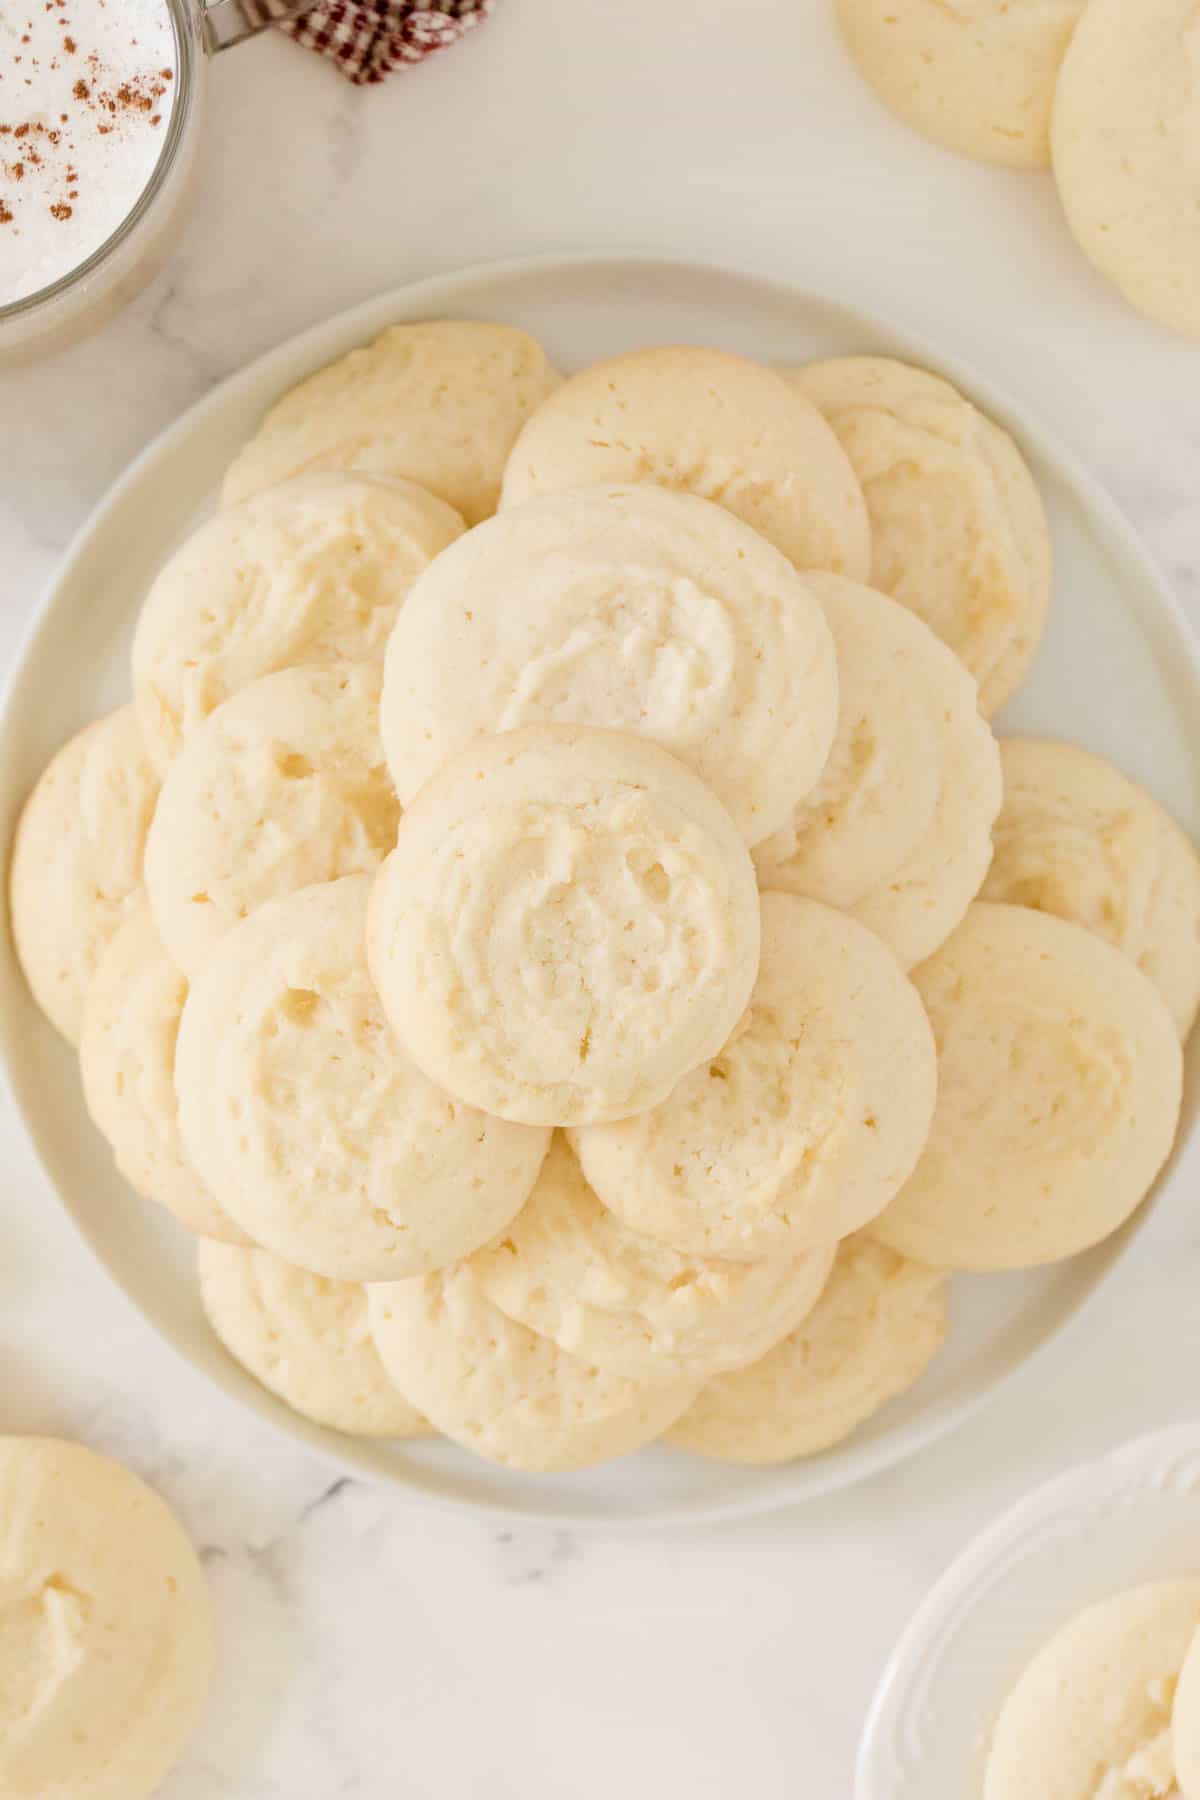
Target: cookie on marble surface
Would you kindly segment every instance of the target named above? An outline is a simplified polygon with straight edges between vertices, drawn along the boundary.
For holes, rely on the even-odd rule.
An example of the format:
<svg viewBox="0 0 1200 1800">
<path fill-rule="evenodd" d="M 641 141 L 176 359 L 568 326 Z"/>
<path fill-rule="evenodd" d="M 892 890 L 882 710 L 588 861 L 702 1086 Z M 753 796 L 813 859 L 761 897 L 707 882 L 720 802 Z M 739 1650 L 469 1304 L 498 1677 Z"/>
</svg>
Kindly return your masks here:
<svg viewBox="0 0 1200 1800">
<path fill-rule="evenodd" d="M 379 479 L 414 481 L 451 504 L 471 525 L 495 512 L 505 460 L 523 422 L 560 381 L 540 345 L 526 333 L 505 325 L 454 319 L 397 325 L 302 382 L 273 407 L 226 475 L 223 502 L 237 502 L 301 473 L 330 469 L 357 471 Z"/>
<path fill-rule="evenodd" d="M 776 373 L 757 363 L 719 350 L 668 345 L 636 351 L 587 368 L 561 385 L 524 425 L 505 468 L 501 506 L 508 507 L 538 493 L 609 483 L 644 482 L 695 493 L 739 516 L 801 568 L 825 568 L 865 580 L 870 564 L 870 533 L 862 494 L 843 450 L 813 407 L 800 401 Z"/>
<path fill-rule="evenodd" d="M 468 1266 L 499 1310 L 583 1360 L 635 1380 L 697 1381 L 755 1361 L 797 1326 L 818 1300 L 833 1262 L 833 1245 L 786 1258 L 754 1263 L 690 1257 L 630 1231 L 595 1197 L 566 1141 L 557 1136 L 529 1201 L 500 1237 L 471 1258 Z"/>
<path fill-rule="evenodd" d="M 934 1109 L 937 1068 L 933 1038 L 918 995 L 886 945 L 851 917 L 797 896 L 770 893 L 762 895 L 762 963 L 749 1008 L 726 1045 L 686 1077 L 654 1110 L 621 1122 L 576 1129 L 570 1137 L 596 1195 L 631 1229 L 693 1255 L 746 1260 L 787 1257 L 832 1243 L 864 1225 L 884 1208 L 910 1176 L 925 1143 Z"/>
<path fill-rule="evenodd" d="M 578 1470 L 625 1455 L 661 1436 L 696 1397 L 696 1382 L 637 1381 L 597 1368 L 507 1317 L 490 1301 L 467 1263 L 417 1280 L 375 1285 L 369 1291 L 369 1312 L 375 1343 L 391 1378 L 440 1432 L 486 1459 L 514 1469 L 545 1472 Z"/>
<path fill-rule="evenodd" d="M 1048 524 L 1038 488 L 1014 441 L 945 381 L 926 371 L 883 357 L 855 356 L 789 370 L 789 379 L 815 403 L 837 434 L 860 480 L 870 518 L 873 545 L 870 582 L 920 616 L 962 659 L 978 683 L 980 709 L 991 718 L 1021 683 L 1040 644 L 1050 599 L 1053 564 Z"/>
<path fill-rule="evenodd" d="M 692 768 L 722 800 L 748 843 L 775 830 L 818 779 L 832 743 L 838 709 L 835 651 L 822 610 L 789 560 L 730 513 L 695 496 L 644 486 L 583 489 L 533 498 L 470 532 L 436 560 L 414 586 L 388 643 L 382 722 L 392 775 L 405 804 L 444 761 L 480 735 L 546 722 L 616 728 L 650 737 Z"/>
<path fill-rule="evenodd" d="M 979 889 L 992 855 L 991 829 L 1002 798 L 999 753 L 991 730 L 978 712 L 976 684 L 957 657 L 913 613 L 877 591 L 826 573 L 812 573 L 806 580 L 827 614 L 837 649 L 840 713 L 835 742 L 820 780 L 781 830 L 755 848 L 760 886 L 797 893 L 849 912 L 888 943 L 906 970 L 931 954 L 954 929 Z"/>
<path fill-rule="evenodd" d="M 1157 987 L 1185 1039 L 1200 1007 L 1200 856 L 1174 820 L 1142 789 L 1105 760 L 1071 744 L 1036 739 L 1004 739 L 1000 743 L 1005 799 L 994 830 L 995 855 L 981 898 L 1035 908 L 1078 923 L 1121 949 Z"/>
<path fill-rule="evenodd" d="M 1200 105 L 1200 21 L 1193 0 L 1090 0 L 1064 60 L 1055 97 L 1052 127 L 1053 172 L 1071 232 L 1091 262 L 1140 312 L 1180 333 L 1200 336 L 1200 210 L 1197 206 L 1196 116 Z"/>
<path fill-rule="evenodd" d="M 1200 1618 L 1184 1662 L 1174 1694 L 1171 1724 L 1171 1738 L 1175 1775 L 1183 1800 L 1200 1800 Z"/>
<path fill-rule="evenodd" d="M 1175 1024 L 1156 989 L 1123 954 L 1078 925 L 1022 907 L 977 901 L 948 942 L 912 975 L 931 1021 L 938 1046 L 938 1099 L 928 1143 L 909 1182 L 872 1227 L 873 1234 L 902 1254 L 937 1266 L 983 1272 L 1048 1264 L 1089 1248 L 1117 1230 L 1141 1204 L 1170 1152 L 1179 1116 L 1183 1060 Z"/>
<path fill-rule="evenodd" d="M 292 1267 L 263 1249 L 243 1249 L 211 1242 L 198 1245 L 197 1268 L 204 1311 L 216 1335 L 240 1364 L 260 1383 L 302 1416 L 345 1434 L 377 1438 L 407 1438 L 427 1434 L 429 1426 L 388 1379 L 369 1329 L 366 1288 L 358 1284 L 334 1281 Z"/>
<path fill-rule="evenodd" d="M 655 743 L 621 733 L 545 724 L 477 741 L 427 783 L 402 818 L 396 847 L 375 880 L 368 926 L 369 966 L 389 1020 L 416 1063 L 446 1091 L 503 1119 L 546 1125 L 619 1118 L 657 1104 L 688 1071 L 719 1053 L 748 1001 L 758 966 L 760 924 L 753 865 L 730 816 L 698 777 Z"/>
<path fill-rule="evenodd" d="M 193 533 L 168 561 L 151 586 L 136 627 L 132 656 L 134 700 L 148 754 L 163 773 L 188 737 L 226 699 L 260 677 L 287 667 L 381 658 L 396 615 L 419 572 L 463 530 L 459 514 L 423 488 L 333 473 L 300 477 L 216 515 Z"/>
<path fill-rule="evenodd" d="M 145 880 L 150 904 L 167 950 L 183 970 L 194 972 L 218 938 L 267 900 L 305 886 L 376 869 L 395 841 L 399 807 L 384 758 L 378 718 L 383 669 L 377 662 L 286 669 L 259 679 L 228 699 L 193 731 L 167 772 L 146 847 Z"/>
<path fill-rule="evenodd" d="M 818 1453 L 843 1441 L 885 1404 L 913 1387 L 946 1337 L 945 1273 L 909 1261 L 860 1234 L 841 1244 L 825 1289 L 800 1326 L 756 1363 L 710 1381 L 668 1437 L 675 1446 L 712 1458 L 736 1463 L 771 1464 Z"/>
<path fill-rule="evenodd" d="M 183 1141 L 196 1167 L 250 1237 L 292 1265 L 342 1281 L 382 1281 L 426 1272 L 470 1253 L 508 1225 L 530 1194 L 548 1146 L 549 1133 L 487 1118 L 432 1086 L 390 1032 L 367 970 L 363 935 L 370 878 L 354 876 L 271 900 L 225 935 L 213 949 L 191 985 L 179 1033 L 175 1071 Z"/>
<path fill-rule="evenodd" d="M 6 1800 L 149 1800 L 176 1760 L 200 1716 L 209 1684 L 212 1654 L 209 1602 L 204 1571 L 179 1522 L 163 1500 L 128 1470 L 79 1446 L 48 1438 L 0 1437 L 0 1789 Z"/>
<path fill-rule="evenodd" d="M 837 0 L 843 35 L 860 71 L 889 108 L 925 138 L 968 157 L 1018 168 L 1043 167 L 1050 162 L 1050 121 L 1058 72 L 1086 0 Z"/>
<path fill-rule="evenodd" d="M 1172 1700 L 1177 1679 L 1200 1622 L 1200 1580 L 1182 1579 L 1147 1584 L 1101 1601 L 1069 1621 L 1035 1655 L 1004 1702 L 992 1734 L 984 1782 L 986 1800 L 1141 1800 L 1176 1795 L 1171 1737 Z"/>
<path fill-rule="evenodd" d="M 10 872 L 10 910 L 17 955 L 38 1006 L 71 1044 L 78 1042 L 86 993 L 102 952 L 125 920 L 144 903 L 143 850 L 158 796 L 159 782 L 144 747 L 133 708 L 127 705 L 86 727 L 55 754 L 26 803 L 17 829 Z"/>
<path fill-rule="evenodd" d="M 85 1100 L 91 1117 L 112 1148 L 118 1168 L 135 1192 L 165 1207 L 188 1231 L 242 1246 L 250 1242 L 190 1163 L 180 1136 L 174 1078 L 176 1040 L 188 987 L 186 978 L 167 954 L 148 908 L 143 907 L 121 927 L 100 958 L 85 1001 L 80 1042 L 80 1065 Z"/>
</svg>

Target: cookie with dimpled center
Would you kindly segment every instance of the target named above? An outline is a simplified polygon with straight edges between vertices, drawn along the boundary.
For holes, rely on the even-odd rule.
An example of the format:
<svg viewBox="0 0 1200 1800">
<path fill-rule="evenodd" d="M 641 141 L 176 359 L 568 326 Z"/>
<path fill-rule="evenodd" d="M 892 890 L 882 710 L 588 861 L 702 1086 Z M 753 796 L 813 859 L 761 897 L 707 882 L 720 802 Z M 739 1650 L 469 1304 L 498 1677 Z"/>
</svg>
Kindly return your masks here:
<svg viewBox="0 0 1200 1800">
<path fill-rule="evenodd" d="M 0 1789 L 8 1800 L 149 1800 L 171 1768 L 199 1719 L 211 1676 L 212 1635 L 206 1579 L 195 1551 L 168 1505 L 133 1474 L 83 1447 L 49 1438 L 0 1437 Z"/>
<path fill-rule="evenodd" d="M 1099 1243 L 1124 1223 L 1142 1202 L 1170 1152 L 1181 1106 L 1182 1058 L 1176 1026 L 1156 989 L 1122 953 L 1076 924 L 1019 906 L 976 901 L 950 940 L 912 976 L 931 1021 L 938 1047 L 938 1100 L 926 1148 L 909 1181 L 872 1228 L 874 1235 L 902 1254 L 937 1266 L 984 1272 L 1053 1263 Z"/>
<path fill-rule="evenodd" d="M 216 515 L 198 528 L 170 558 L 152 584 L 137 622 L 132 653 L 134 703 L 148 754 L 164 773 L 186 740 L 223 701 L 261 677 L 285 668 L 380 659 L 396 616 L 419 572 L 462 531 L 462 520 L 453 508 L 418 486 L 331 473 L 301 476 Z"/>
<path fill-rule="evenodd" d="M 654 488 L 612 486 L 537 497 L 510 509 L 460 539 L 419 578 L 393 630 L 387 651 L 382 726 L 396 788 L 405 804 L 447 759 L 479 736 L 546 722 L 617 728 L 651 738 L 692 768 L 717 794 L 750 844 L 777 828 L 820 777 L 837 723 L 838 697 L 834 648 L 822 609 L 789 560 L 729 513 L 693 496 Z"/>
<path fill-rule="evenodd" d="M 745 1260 L 786 1257 L 831 1243 L 866 1224 L 892 1200 L 917 1164 L 934 1114 L 936 1051 L 919 996 L 885 944 L 852 918 L 812 901 L 780 892 L 762 895 L 762 963 L 748 1009 L 722 1050 L 695 1069 L 654 1109 L 626 1121 L 576 1128 L 570 1136 L 592 1189 L 629 1229 L 694 1255 Z"/>
<path fill-rule="evenodd" d="M 377 662 L 282 670 L 250 684 L 222 704 L 190 736 L 168 770 L 146 846 L 145 876 L 148 895 L 163 941 L 180 968 L 194 971 L 224 933 L 268 900 L 308 885 L 375 870 L 394 843 L 400 808 L 384 759 L 378 719 L 383 674 Z"/>
<path fill-rule="evenodd" d="M 978 711 L 976 684 L 956 656 L 913 614 L 888 597 L 839 577 L 816 573 L 807 578 L 833 629 L 839 668 L 840 715 L 834 745 L 820 779 L 780 830 L 754 849 L 760 886 L 800 894 L 848 911 L 888 943 L 906 970 L 927 958 L 953 930 L 976 895 L 992 858 L 991 831 L 1001 800 L 1000 760 L 995 738 Z"/>
<path fill-rule="evenodd" d="M 389 1030 L 367 969 L 364 936 L 369 877 L 353 876 L 271 900 L 223 937 L 197 972 L 185 1005 L 175 1057 L 183 1141 L 196 1168 L 249 1236 L 286 1262 L 338 1281 L 377 1281 L 423 1273 L 467 1255 L 507 1225 L 530 1194 L 549 1144 L 549 1133 L 486 1117 L 430 1083 Z"/>
<path fill-rule="evenodd" d="M 864 492 L 872 533 L 871 585 L 911 608 L 954 650 L 978 682 L 980 708 L 990 719 L 1021 684 L 1041 640 L 1051 595 L 1052 547 L 1044 507 L 1032 476 L 1013 439 L 942 379 L 926 371 L 883 357 L 855 356 L 790 370 L 788 378 L 820 408 L 848 455 Z"/>
<path fill-rule="evenodd" d="M 370 969 L 391 1025 L 419 1067 L 450 1094 L 500 1118 L 544 1126 L 625 1117 L 656 1104 L 688 1071 L 722 1049 L 749 998 L 758 965 L 760 926 L 753 865 L 729 814 L 697 776 L 655 743 L 620 733 L 546 724 L 480 740 L 429 780 L 403 816 L 396 846 L 374 882 L 368 928 Z"/>
<path fill-rule="evenodd" d="M 38 1005 L 68 1042 L 78 1043 L 86 994 L 103 950 L 124 922 L 144 904 L 143 861 L 145 842 L 158 797 L 159 779 L 145 751 L 133 708 L 126 706 L 84 728 L 53 757 L 26 803 L 18 825 L 10 871 L 10 909 L 18 957 Z"/>
</svg>

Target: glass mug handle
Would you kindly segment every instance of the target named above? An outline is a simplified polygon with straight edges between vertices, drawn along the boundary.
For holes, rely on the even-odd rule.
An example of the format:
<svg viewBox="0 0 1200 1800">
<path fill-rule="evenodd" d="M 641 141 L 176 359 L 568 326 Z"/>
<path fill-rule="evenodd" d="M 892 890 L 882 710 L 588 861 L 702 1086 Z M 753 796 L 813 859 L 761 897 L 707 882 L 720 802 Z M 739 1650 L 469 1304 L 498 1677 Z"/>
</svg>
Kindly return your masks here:
<svg viewBox="0 0 1200 1800">
<path fill-rule="evenodd" d="M 205 46 L 212 53 L 231 47 L 258 33 L 270 25 L 295 16 L 311 8 L 315 0 L 200 0 Z"/>
</svg>

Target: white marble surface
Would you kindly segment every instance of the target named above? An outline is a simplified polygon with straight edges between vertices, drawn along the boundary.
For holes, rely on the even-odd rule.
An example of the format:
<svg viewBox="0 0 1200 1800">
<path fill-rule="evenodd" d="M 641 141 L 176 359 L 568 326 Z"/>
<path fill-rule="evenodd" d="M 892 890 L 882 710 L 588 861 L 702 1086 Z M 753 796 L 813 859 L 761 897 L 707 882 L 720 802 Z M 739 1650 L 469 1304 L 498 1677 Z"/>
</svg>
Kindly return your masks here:
<svg viewBox="0 0 1200 1800">
<path fill-rule="evenodd" d="M 476 1800 L 605 1800 L 614 1792 L 708 1800 L 831 1800 L 848 1794 L 861 1717 L 891 1644 L 933 1576 L 979 1526 L 1037 1479 L 1124 1436 L 1200 1411 L 1200 1215 L 1178 1206 L 1149 1234 L 1114 1291 L 1062 1346 L 950 1442 L 854 1492 L 763 1523 L 671 1536 L 559 1535 L 440 1514 L 340 1480 L 242 1414 L 173 1358 L 91 1264 L 45 1189 L 6 1109 L 0 1243 L 0 1430 L 66 1431 L 123 1457 L 163 1487 L 205 1548 L 217 1601 L 222 1658 L 210 1714 L 165 1800 Z M 1062 229 L 1049 180 L 986 171 L 929 149 L 881 113 L 842 56 L 823 0 L 502 0 L 493 23 L 451 54 L 375 93 L 351 92 L 326 68 L 283 42 L 258 42 L 213 67 L 211 127 L 195 219 L 168 274 L 101 337 L 33 371 L 0 375 L 0 658 L 8 662 L 41 586 L 83 515 L 140 446 L 227 371 L 287 334 L 385 286 L 474 260 L 557 248 L 654 248 L 779 272 L 881 307 L 972 359 L 1053 423 L 1123 501 L 1187 599 L 1200 602 L 1200 350 L 1139 321 L 1088 272 Z"/>
</svg>

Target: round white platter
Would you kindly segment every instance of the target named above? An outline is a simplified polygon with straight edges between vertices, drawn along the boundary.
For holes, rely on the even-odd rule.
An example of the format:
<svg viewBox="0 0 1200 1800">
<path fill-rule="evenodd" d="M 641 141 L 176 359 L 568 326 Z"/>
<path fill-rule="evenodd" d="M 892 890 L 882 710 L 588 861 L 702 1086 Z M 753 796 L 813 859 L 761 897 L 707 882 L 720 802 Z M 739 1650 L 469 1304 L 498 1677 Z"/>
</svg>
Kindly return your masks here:
<svg viewBox="0 0 1200 1800">
<path fill-rule="evenodd" d="M 1144 548 L 1102 488 L 1039 425 L 1017 413 L 985 380 L 864 310 L 780 283 L 714 267 L 638 257 L 568 256 L 491 266 L 419 283 L 355 308 L 284 344 L 217 388 L 147 449 L 86 522 L 43 599 L 11 682 L 0 723 L 0 823 L 9 842 L 22 801 L 52 753 L 76 728 L 129 697 L 128 652 L 136 612 L 153 574 L 180 540 L 213 507 L 220 477 L 269 404 L 299 379 L 398 320 L 452 315 L 509 321 L 534 332 L 564 369 L 654 341 L 710 343 L 778 362 L 873 350 L 919 362 L 949 377 L 1016 434 L 1033 467 L 1049 509 L 1057 559 L 1056 599 L 1038 662 L 999 728 L 1066 737 L 1106 755 L 1153 792 L 1195 836 L 1200 833 L 1200 659 L 1185 622 Z M 51 1184 L 109 1274 L 180 1353 L 261 1416 L 347 1469 L 435 1499 L 565 1525 L 661 1525 L 732 1517 L 778 1508 L 848 1484 L 914 1453 L 969 1414 L 1078 1315 L 1117 1266 L 1134 1232 L 1151 1231 L 1164 1208 L 1188 1203 L 1185 1157 L 1196 1174 L 1200 1059 L 1194 1052 L 1182 1144 L 1154 1200 L 1124 1232 L 1091 1254 L 1044 1273 L 956 1282 L 950 1343 L 919 1385 L 846 1444 L 817 1458 L 770 1470 L 731 1468 L 657 1448 L 585 1475 L 533 1478 L 494 1469 L 446 1445 L 392 1446 L 350 1440 L 301 1421 L 245 1377 L 211 1336 L 199 1307 L 188 1240 L 125 1186 L 83 1108 L 75 1060 L 33 1007 L 4 932 L 0 944 L 0 1040 L 15 1100 Z"/>
</svg>

